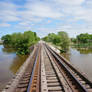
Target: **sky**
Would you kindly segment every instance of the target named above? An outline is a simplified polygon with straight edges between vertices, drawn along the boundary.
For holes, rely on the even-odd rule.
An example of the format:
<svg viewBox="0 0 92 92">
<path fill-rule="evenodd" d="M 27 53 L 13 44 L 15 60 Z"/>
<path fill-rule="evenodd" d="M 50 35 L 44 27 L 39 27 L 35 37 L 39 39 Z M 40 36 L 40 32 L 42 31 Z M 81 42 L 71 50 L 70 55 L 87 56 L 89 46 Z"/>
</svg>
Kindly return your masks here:
<svg viewBox="0 0 92 92">
<path fill-rule="evenodd" d="M 37 33 L 39 35 L 37 36 L 43 37 L 47 35 L 49 33 L 56 33 L 60 31 L 64 31 L 68 33 L 70 37 L 74 37 L 79 34 L 82 33 L 88 33 L 92 34 L 92 0 L 0 0 L 0 37 L 6 34 L 10 34 L 16 32 L 23 32 L 28 30 L 32 30 L 32 31 Z"/>
</svg>

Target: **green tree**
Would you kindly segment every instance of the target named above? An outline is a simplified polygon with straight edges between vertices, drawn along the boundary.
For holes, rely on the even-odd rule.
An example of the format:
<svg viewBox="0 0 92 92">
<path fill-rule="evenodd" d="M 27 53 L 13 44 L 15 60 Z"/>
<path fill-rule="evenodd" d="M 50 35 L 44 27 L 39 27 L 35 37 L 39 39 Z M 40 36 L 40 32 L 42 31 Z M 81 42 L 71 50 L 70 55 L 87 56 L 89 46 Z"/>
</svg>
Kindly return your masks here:
<svg viewBox="0 0 92 92">
<path fill-rule="evenodd" d="M 53 33 L 49 33 L 51 34 L 48 34 L 48 36 L 44 37 L 43 40 L 48 42 L 52 42 L 53 44 L 58 45 L 58 44 L 60 41 L 60 37 L 57 35 Z"/>
<path fill-rule="evenodd" d="M 7 44 L 8 47 L 12 46 L 11 45 L 11 35 L 6 35 L 1 38 L 2 39 L 4 44 Z"/>
<path fill-rule="evenodd" d="M 67 33 L 63 31 L 59 32 L 58 31 L 58 35 L 60 36 L 60 43 L 59 43 L 61 48 L 63 49 L 61 50 L 67 51 L 69 49 L 70 41 L 69 37 Z"/>
<path fill-rule="evenodd" d="M 71 38 L 71 42 L 76 43 L 77 43 L 77 39 L 75 38 Z"/>
<path fill-rule="evenodd" d="M 11 47 L 15 49 L 17 54 L 23 54 L 21 55 L 28 54 L 30 52 L 29 48 L 32 44 L 33 45 L 41 39 L 36 35 L 36 33 L 31 31 L 27 31 L 23 33 L 14 33 L 11 35 L 6 35 L 2 37 L 2 40 L 4 40 L 4 45 L 8 46 L 7 45 L 9 46 L 7 47 Z"/>
<path fill-rule="evenodd" d="M 46 36 L 42 38 L 42 40 L 48 42 L 48 36 Z"/>
<path fill-rule="evenodd" d="M 90 38 L 89 34 L 87 33 L 83 34 L 81 34 L 77 36 L 78 41 L 81 43 L 87 43 Z"/>
<path fill-rule="evenodd" d="M 58 33 L 58 34 L 51 33 L 47 35 L 49 36 L 44 37 L 43 40 L 48 42 L 52 42 L 54 44 L 58 46 L 60 46 L 63 51 L 67 51 L 69 47 L 70 43 L 70 40 L 67 33 L 63 31 L 59 32 Z"/>
</svg>

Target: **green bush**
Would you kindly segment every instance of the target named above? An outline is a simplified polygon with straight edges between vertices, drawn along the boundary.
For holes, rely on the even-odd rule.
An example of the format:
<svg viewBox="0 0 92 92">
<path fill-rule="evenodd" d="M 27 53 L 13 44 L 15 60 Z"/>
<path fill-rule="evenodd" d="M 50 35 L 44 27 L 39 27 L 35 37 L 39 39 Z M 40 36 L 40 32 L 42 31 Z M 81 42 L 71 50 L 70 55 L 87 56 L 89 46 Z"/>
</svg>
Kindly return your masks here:
<svg viewBox="0 0 92 92">
<path fill-rule="evenodd" d="M 47 35 L 49 36 L 47 36 L 41 39 L 45 40 L 43 41 L 51 42 L 56 45 L 61 47 L 62 52 L 66 51 L 65 52 L 68 50 L 70 44 L 70 40 L 67 33 L 63 31 L 59 32 L 58 33 L 58 34 L 51 33 Z"/>
<path fill-rule="evenodd" d="M 21 54 L 24 55 L 29 53 L 30 52 L 29 47 L 39 41 L 40 39 L 36 34 L 36 33 L 31 31 L 27 31 L 23 33 L 14 33 L 11 35 L 6 35 L 2 37 L 2 39 L 4 42 L 3 43 L 5 46 L 10 48 L 10 47 L 15 49 L 17 54 Z"/>
</svg>

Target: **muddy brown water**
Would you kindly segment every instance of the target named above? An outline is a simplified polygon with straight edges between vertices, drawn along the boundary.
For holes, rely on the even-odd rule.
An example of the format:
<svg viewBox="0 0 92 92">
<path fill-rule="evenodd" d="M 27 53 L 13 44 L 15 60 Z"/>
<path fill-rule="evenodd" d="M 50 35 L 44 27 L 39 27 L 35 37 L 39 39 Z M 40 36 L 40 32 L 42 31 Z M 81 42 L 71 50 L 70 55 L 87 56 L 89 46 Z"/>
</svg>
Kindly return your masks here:
<svg viewBox="0 0 92 92">
<path fill-rule="evenodd" d="M 22 64 L 24 63 L 28 56 L 24 55 L 26 56 L 20 56 L 16 55 L 16 53 L 11 49 L 7 49 L 2 46 L 4 45 L 0 45 L 0 92 L 1 92 L 1 91 L 5 86 L 8 82 L 9 81 L 13 78 L 11 77 L 14 77 L 16 73 L 19 69 Z M 88 78 L 92 81 L 92 50 L 90 49 L 88 50 L 84 49 L 82 50 L 74 48 L 71 48 L 68 54 L 61 54 L 66 58 L 76 67 L 81 71 L 85 73 Z"/>
<path fill-rule="evenodd" d="M 0 92 L 2 91 L 2 90 L 9 81 L 14 77 L 16 73 L 19 69 L 23 63 L 24 63 L 28 56 L 27 55 L 21 56 L 15 55 L 17 54 L 13 51 L 15 50 L 9 49 L 7 49 L 2 46 L 4 45 L 0 45 Z"/>
<path fill-rule="evenodd" d="M 85 74 L 88 78 L 89 79 L 92 81 L 92 49 L 81 49 L 83 50 L 75 48 L 71 48 L 67 54 L 63 53 L 65 54 L 60 54 L 62 55 L 67 59 L 77 68 L 82 72 L 86 73 Z"/>
</svg>

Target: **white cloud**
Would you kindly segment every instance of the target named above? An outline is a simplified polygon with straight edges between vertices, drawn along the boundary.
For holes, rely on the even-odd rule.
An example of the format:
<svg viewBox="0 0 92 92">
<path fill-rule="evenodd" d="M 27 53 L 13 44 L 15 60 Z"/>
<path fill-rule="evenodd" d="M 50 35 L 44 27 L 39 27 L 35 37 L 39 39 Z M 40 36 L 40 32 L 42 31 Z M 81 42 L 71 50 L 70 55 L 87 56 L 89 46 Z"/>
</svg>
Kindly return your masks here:
<svg viewBox="0 0 92 92">
<path fill-rule="evenodd" d="M 0 1 L 0 10 L 7 10 L 5 9 L 10 10 L 16 10 L 14 9 L 18 8 L 18 6 L 12 3 L 8 2 Z"/>
<path fill-rule="evenodd" d="M 38 35 L 41 37 L 43 37 L 49 34 L 50 33 L 56 33 L 58 31 L 54 28 L 46 28 L 42 27 L 37 29 L 38 31 Z"/>
<path fill-rule="evenodd" d="M 90 8 L 92 8 L 92 0 L 86 0 L 86 6 Z"/>
<path fill-rule="evenodd" d="M 13 22 L 13 23 L 17 22 L 17 25 L 16 23 L 15 28 L 23 29 L 28 30 L 26 29 L 40 30 L 37 32 L 43 36 L 48 33 L 51 32 L 57 32 L 59 31 L 55 29 L 66 30 L 70 35 L 72 32 L 75 33 L 80 33 L 81 31 L 86 32 L 85 30 L 87 30 L 89 32 L 90 32 L 92 24 L 92 8 L 89 8 L 88 5 L 92 6 L 92 4 L 91 0 L 33 0 L 28 0 L 26 1 L 28 2 L 23 5 L 17 5 L 10 2 L 6 2 L 2 1 L 2 3 L 0 0 L 0 27 L 10 27 L 12 24 L 11 25 L 7 22 Z M 77 22 L 79 21 L 83 21 L 83 24 L 79 23 L 78 25 Z M 58 20 L 62 22 L 63 23 L 57 22 L 56 21 Z M 44 25 L 46 25 L 52 26 L 50 27 Z M 40 26 L 38 27 L 36 29 L 36 26 Z M 75 29 L 76 32 L 74 32 Z M 56 25 L 55 24 L 55 22 L 56 22 Z M 55 26 L 56 26 L 57 27 L 53 27 Z M 88 27 L 88 30 L 87 29 Z"/>
<path fill-rule="evenodd" d="M 2 23 L 1 25 L 0 23 L 0 27 L 10 27 L 11 25 L 6 23 Z"/>
<path fill-rule="evenodd" d="M 53 0 L 60 4 L 69 5 L 80 5 L 86 0 Z"/>
<path fill-rule="evenodd" d="M 40 17 L 44 17 L 55 18 L 59 18 L 64 15 L 62 13 L 57 11 L 54 9 L 52 8 L 54 7 L 51 7 L 43 3 L 37 3 L 33 5 L 31 11 L 32 15 Z"/>
<path fill-rule="evenodd" d="M 20 20 L 18 17 L 14 16 L 6 15 L 8 16 L 1 16 L 0 19 L 4 22 L 16 22 Z"/>
<path fill-rule="evenodd" d="M 51 23 L 51 20 L 48 20 L 47 23 Z"/>
<path fill-rule="evenodd" d="M 7 2 L 0 2 L 0 20 L 3 22 L 8 22 L 15 21 L 19 21 L 20 20 L 17 16 L 17 8 L 19 8 L 15 5 L 11 3 Z"/>
<path fill-rule="evenodd" d="M 29 22 L 21 22 L 17 25 L 21 26 L 25 26 L 29 25 Z"/>
</svg>

